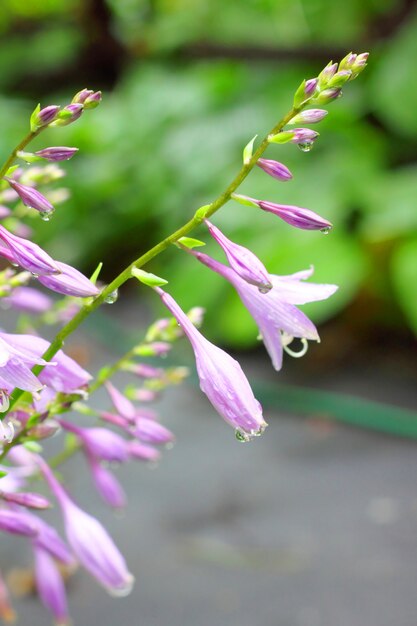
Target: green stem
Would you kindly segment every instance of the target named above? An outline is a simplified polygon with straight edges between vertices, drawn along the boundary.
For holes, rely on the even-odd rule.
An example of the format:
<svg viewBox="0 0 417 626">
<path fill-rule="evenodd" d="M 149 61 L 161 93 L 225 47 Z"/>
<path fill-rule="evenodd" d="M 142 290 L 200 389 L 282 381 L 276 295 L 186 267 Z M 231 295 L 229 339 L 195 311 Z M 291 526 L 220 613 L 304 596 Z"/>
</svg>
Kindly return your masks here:
<svg viewBox="0 0 417 626">
<path fill-rule="evenodd" d="M 14 162 L 17 157 L 17 153 L 22 150 L 40 133 L 43 128 L 39 128 L 36 132 L 30 132 L 13 150 L 4 164 L 0 170 L 0 179 L 7 173 L 8 169 L 12 166 Z"/>
<path fill-rule="evenodd" d="M 140 268 L 181 238 L 186 235 L 202 222 L 204 218 L 208 218 L 222 207 L 245 179 L 269 145 L 268 136 L 278 134 L 292 118 L 302 110 L 303 106 L 296 108 L 292 108 L 274 127 L 263 140 L 248 163 L 244 164 L 239 172 L 223 193 L 218 196 L 213 202 L 205 207 L 204 212 L 197 210 L 194 216 L 181 227 L 153 247 L 134 261 L 126 268 L 108 285 L 102 291 L 95 299 L 85 306 L 59 331 L 43 356 L 44 360 L 49 361 L 62 348 L 67 337 L 71 335 L 92 312 L 105 302 L 108 297 L 132 277 L 131 272 L 134 267 Z M 19 389 L 15 389 L 10 398 L 10 411 L 25 392 Z M 44 367 L 38 365 L 33 368 L 33 374 L 38 375 Z M 26 139 L 15 149 L 14 154 L 31 139 Z"/>
</svg>

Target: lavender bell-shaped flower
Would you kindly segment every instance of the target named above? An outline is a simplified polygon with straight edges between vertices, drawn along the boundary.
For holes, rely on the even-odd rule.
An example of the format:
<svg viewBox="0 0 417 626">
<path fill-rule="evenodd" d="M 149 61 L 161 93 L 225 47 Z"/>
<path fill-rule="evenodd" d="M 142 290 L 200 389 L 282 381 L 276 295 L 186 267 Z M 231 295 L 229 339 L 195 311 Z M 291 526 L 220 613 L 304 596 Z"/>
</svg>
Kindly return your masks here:
<svg viewBox="0 0 417 626">
<path fill-rule="evenodd" d="M 0 333 L 0 388 L 10 391 L 17 387 L 20 389 L 34 393 L 39 392 L 43 387 L 42 382 L 32 373 L 31 368 L 35 365 L 52 366 L 52 364 L 48 363 L 31 351 L 30 340 L 26 345 L 20 346 L 15 344 L 13 340 L 14 335 L 9 335 L 5 333 Z"/>
<path fill-rule="evenodd" d="M 46 551 L 34 542 L 34 555 L 35 567 L 34 569 L 36 586 L 41 603 L 50 611 L 54 618 L 55 626 L 68 626 L 70 622 L 68 611 L 66 592 L 64 582 L 61 574 L 54 560 L 47 551 Z"/>
<path fill-rule="evenodd" d="M 64 263 L 56 261 L 55 263 L 60 273 L 52 275 L 42 275 L 38 276 L 38 280 L 41 284 L 55 292 L 75 297 L 95 297 L 101 292 L 89 279 L 76 269 Z"/>
<path fill-rule="evenodd" d="M 70 498 L 64 489 L 58 482 L 45 462 L 39 457 L 39 465 L 49 485 L 60 505 L 63 514 L 66 533 L 68 541 L 75 555 L 85 569 L 101 583 L 111 595 L 122 596 L 129 594 L 133 587 L 134 579 L 128 570 L 124 559 L 105 529 L 97 520 L 79 508 Z"/>
<path fill-rule="evenodd" d="M 102 499 L 110 506 L 115 509 L 121 509 L 125 508 L 127 500 L 125 493 L 121 485 L 112 472 L 104 466 L 92 456 L 89 456 L 89 465 L 94 484 Z"/>
<path fill-rule="evenodd" d="M 142 442 L 157 445 L 165 445 L 173 443 L 175 437 L 173 433 L 164 426 L 155 420 L 142 417 L 136 418 L 136 426 L 132 429 L 132 433 Z"/>
<path fill-rule="evenodd" d="M 311 276 L 313 268 L 287 276 L 270 276 L 274 287 L 268 294 L 261 295 L 253 286 L 249 285 L 228 267 L 202 253 L 190 251 L 198 260 L 214 271 L 221 275 L 234 286 L 244 305 L 257 323 L 261 337 L 270 356 L 275 369 L 280 370 L 282 366 L 283 348 L 293 356 L 302 356 L 307 348 L 306 340 L 320 341 L 316 327 L 307 316 L 294 305 L 327 299 L 338 289 L 337 285 L 308 283 L 302 282 Z M 299 353 L 293 353 L 287 346 L 294 337 L 302 340 L 305 348 Z"/>
<path fill-rule="evenodd" d="M 36 525 L 31 520 L 27 518 L 26 514 L 18 511 L 14 511 L 6 509 L 0 509 L 0 530 L 8 533 L 30 537 L 36 536 L 38 532 Z"/>
<path fill-rule="evenodd" d="M 308 209 L 290 205 L 277 204 L 272 202 L 255 199 L 247 196 L 236 194 L 232 194 L 232 198 L 243 204 L 254 205 L 265 211 L 273 213 L 289 224 L 295 227 L 306 230 L 319 230 L 326 233 L 332 228 L 332 223 L 323 218 L 319 215 Z"/>
<path fill-rule="evenodd" d="M 225 352 L 210 342 L 195 328 L 186 315 L 171 296 L 159 288 L 155 288 L 165 305 L 171 312 L 189 339 L 194 351 L 201 389 L 207 396 L 213 406 L 223 419 L 235 429 L 237 438 L 242 441 L 249 441 L 252 437 L 262 434 L 267 425 L 263 417 L 261 405 L 255 398 L 249 383 L 238 362 Z M 267 297 L 260 294 L 255 287 L 250 287 L 258 293 L 260 298 Z M 246 282 L 240 279 L 246 286 Z"/>
<path fill-rule="evenodd" d="M 53 302 L 50 298 L 36 289 L 30 287 L 22 286 L 14 289 L 9 296 L 2 298 L 1 303 L 5 308 L 10 307 L 31 314 L 42 314 L 51 309 Z"/>
<path fill-rule="evenodd" d="M 7 229 L 0 225 L 0 238 L 7 246 L 13 257 L 12 261 L 18 264 L 25 269 L 35 275 L 54 274 L 60 274 L 60 270 L 56 262 L 41 248 L 36 244 L 26 239 L 17 236 L 9 232 Z M 3 246 L 0 250 L 0 254 L 10 259 L 10 254 L 3 254 Z"/>
<path fill-rule="evenodd" d="M 212 237 L 219 243 L 226 255 L 231 267 L 242 279 L 251 284 L 257 286 L 261 293 L 266 293 L 273 287 L 266 269 L 259 259 L 248 249 L 233 242 L 226 237 L 220 230 L 207 220 L 204 221 L 207 226 Z"/>
<path fill-rule="evenodd" d="M 110 462 L 115 462 L 122 463 L 128 459 L 128 453 L 126 440 L 116 433 L 106 428 L 98 427 L 86 428 L 82 428 L 64 420 L 60 420 L 61 426 L 66 430 L 75 434 L 80 440 L 85 447 L 89 454 L 98 459 Z"/>
</svg>

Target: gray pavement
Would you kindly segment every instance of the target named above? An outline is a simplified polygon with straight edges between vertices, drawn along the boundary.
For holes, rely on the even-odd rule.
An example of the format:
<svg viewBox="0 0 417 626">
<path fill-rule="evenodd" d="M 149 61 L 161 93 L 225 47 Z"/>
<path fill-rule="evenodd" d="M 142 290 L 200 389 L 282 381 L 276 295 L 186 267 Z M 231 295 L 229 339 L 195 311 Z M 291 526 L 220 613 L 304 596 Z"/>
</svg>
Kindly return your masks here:
<svg viewBox="0 0 417 626">
<path fill-rule="evenodd" d="M 64 473 L 80 504 L 103 521 L 126 556 L 137 583 L 129 598 L 111 599 L 85 572 L 79 571 L 70 582 L 69 596 L 75 626 L 417 626 L 417 463 L 415 443 L 344 426 L 268 411 L 269 427 L 263 437 L 248 444 L 237 443 L 232 432 L 195 388 L 188 385 L 168 393 L 159 405 L 164 423 L 174 430 L 178 439 L 174 449 L 165 452 L 157 471 L 138 463 L 118 470 L 129 496 L 129 507 L 123 519 L 105 509 L 93 491 L 85 464 L 78 461 L 67 463 Z M 51 621 L 33 597 L 16 602 L 21 626 L 44 626 Z M 22 541 L 11 539 L 2 551 L 2 566 L 12 564 L 17 555 L 23 564 Z M 257 363 L 248 364 L 256 371 Z"/>
</svg>

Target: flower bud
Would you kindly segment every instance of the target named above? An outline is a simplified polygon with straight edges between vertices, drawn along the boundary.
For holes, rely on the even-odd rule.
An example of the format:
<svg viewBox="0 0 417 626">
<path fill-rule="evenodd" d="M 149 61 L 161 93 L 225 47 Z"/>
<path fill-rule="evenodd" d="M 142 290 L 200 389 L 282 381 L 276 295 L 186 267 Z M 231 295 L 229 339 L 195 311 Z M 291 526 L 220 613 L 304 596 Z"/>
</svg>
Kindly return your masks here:
<svg viewBox="0 0 417 626">
<path fill-rule="evenodd" d="M 326 87 L 330 89 L 335 88 L 340 88 L 350 79 L 352 75 L 352 71 L 348 70 L 341 70 L 343 71 L 338 71 L 328 82 Z"/>
<path fill-rule="evenodd" d="M 308 124 L 320 122 L 328 113 L 326 110 L 320 109 L 309 109 L 303 111 L 290 120 L 289 124 L 293 125 L 294 124 Z"/>
<path fill-rule="evenodd" d="M 32 132 L 36 132 L 40 128 L 48 125 L 55 120 L 60 109 L 60 107 L 56 105 L 50 105 L 40 110 L 40 104 L 35 109 L 31 116 L 30 123 Z"/>
<path fill-rule="evenodd" d="M 85 99 L 84 104 L 85 109 L 93 109 L 100 105 L 102 99 L 102 95 L 101 91 L 96 91 L 98 92 L 95 92 L 90 95 Z"/>
<path fill-rule="evenodd" d="M 256 164 L 264 171 L 272 177 L 282 181 L 287 181 L 293 178 L 292 174 L 288 168 L 280 162 L 274 160 L 259 158 Z"/>
<path fill-rule="evenodd" d="M 36 244 L 28 240 L 16 236 L 0 225 L 0 238 L 8 247 L 14 261 L 30 272 L 38 275 L 59 273 L 60 269 L 52 258 Z M 0 255 L 8 257 L 8 255 L 1 247 Z"/>
<path fill-rule="evenodd" d="M 10 178 L 6 178 L 9 184 L 19 196 L 23 203 L 28 207 L 36 209 L 42 215 L 47 215 L 54 212 L 54 207 L 41 193 L 34 188 L 21 184 Z"/>
<path fill-rule="evenodd" d="M 332 63 L 332 61 L 330 61 L 326 67 L 321 71 L 318 77 L 318 81 L 320 89 L 323 89 L 327 84 L 330 79 L 334 76 L 337 71 L 338 67 L 338 63 Z"/>
<path fill-rule="evenodd" d="M 76 121 L 82 114 L 84 108 L 83 104 L 77 103 L 73 103 L 66 106 L 58 112 L 57 119 L 53 123 L 54 126 L 64 126 L 72 123 Z"/>
<path fill-rule="evenodd" d="M 320 92 L 312 101 L 312 103 L 317 104 L 326 104 L 337 98 L 341 96 L 342 92 L 341 88 L 332 88 L 330 89 L 326 89 Z"/>
<path fill-rule="evenodd" d="M 12 493 L 0 492 L 0 498 L 8 502 L 29 508 L 38 509 L 45 509 L 51 506 L 50 502 L 43 496 L 39 494 L 30 492 L 20 492 Z"/>
<path fill-rule="evenodd" d="M 68 160 L 78 152 L 78 148 L 72 147 L 66 147 L 60 146 L 58 147 L 51 147 L 45 148 L 34 153 L 37 156 L 47 160 L 55 162 L 58 161 Z"/>
</svg>

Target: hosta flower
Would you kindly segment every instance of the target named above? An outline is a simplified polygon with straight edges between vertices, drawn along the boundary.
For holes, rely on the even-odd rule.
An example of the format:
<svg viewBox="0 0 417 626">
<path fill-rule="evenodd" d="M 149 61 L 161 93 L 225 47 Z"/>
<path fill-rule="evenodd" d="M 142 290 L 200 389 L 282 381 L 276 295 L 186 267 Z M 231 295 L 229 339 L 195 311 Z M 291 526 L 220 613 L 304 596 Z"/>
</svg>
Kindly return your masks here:
<svg viewBox="0 0 417 626">
<path fill-rule="evenodd" d="M 0 387 L 10 392 L 16 387 L 27 391 L 36 392 L 40 391 L 45 385 L 55 391 L 67 393 L 77 393 L 84 389 L 91 379 L 91 375 L 61 350 L 55 355 L 52 362 L 46 362 L 41 357 L 49 347 L 50 343 L 39 337 L 33 335 L 0 333 Z M 36 378 L 30 369 L 35 365 L 41 365 L 45 366 L 41 373 Z"/>
<path fill-rule="evenodd" d="M 194 350 L 197 370 L 200 381 L 200 387 L 216 410 L 236 431 L 237 437 L 242 440 L 247 440 L 262 433 L 267 425 L 263 417 L 261 405 L 255 398 L 249 383 L 238 362 L 225 352 L 210 342 L 195 328 L 186 315 L 172 297 L 161 289 L 155 288 L 164 304 L 172 313 L 188 338 Z M 260 294 L 256 287 L 250 286 L 262 299 L 266 296 Z M 239 278 L 246 286 L 246 282 Z"/>
<path fill-rule="evenodd" d="M 53 301 L 46 295 L 37 290 L 30 287 L 21 286 L 14 289 L 10 295 L 1 300 L 1 304 L 12 307 L 12 308 L 32 314 L 41 314 L 47 312 L 52 307 Z"/>
<path fill-rule="evenodd" d="M 37 156 L 53 162 L 65 160 L 68 160 L 78 152 L 78 148 L 72 147 L 57 146 L 55 147 L 51 147 L 45 148 L 34 153 Z"/>
<path fill-rule="evenodd" d="M 8 533 L 13 534 L 31 537 L 35 537 L 38 532 L 36 525 L 31 522 L 31 520 L 26 517 L 25 513 L 21 513 L 18 511 L 14 511 L 6 509 L 0 509 L 0 530 Z"/>
<path fill-rule="evenodd" d="M 268 159 L 260 158 L 256 164 L 268 174 L 274 178 L 283 181 L 287 181 L 293 178 L 292 174 L 288 168 L 283 164 L 277 161 Z"/>
<path fill-rule="evenodd" d="M 4 250 L 3 245 L 0 249 L 0 255 L 4 256 L 13 262 L 19 265 L 33 274 L 37 275 L 52 274 L 57 274 L 61 271 L 54 260 L 41 248 L 36 244 L 26 239 L 14 235 L 1 225 L 0 227 L 0 238 L 6 245 L 8 249 Z"/>
<path fill-rule="evenodd" d="M 288 343 L 294 338 L 319 341 L 319 337 L 316 327 L 307 316 L 294 305 L 327 299 L 337 290 L 337 285 L 308 283 L 304 281 L 312 275 L 313 268 L 287 276 L 270 276 L 274 287 L 271 291 L 263 295 L 259 294 L 258 290 L 244 281 L 230 268 L 202 253 L 190 252 L 201 262 L 227 279 L 235 288 L 243 303 L 257 324 L 263 341 L 272 361 L 274 368 L 278 371 L 282 366 L 283 348 L 287 348 Z"/>
<path fill-rule="evenodd" d="M 123 509 L 126 505 L 126 496 L 121 485 L 112 472 L 104 466 L 93 457 L 88 457 L 91 474 L 96 488 L 105 503 L 106 503 L 113 508 L 118 509 Z"/>
<path fill-rule="evenodd" d="M 17 345 L 12 338 L 17 336 L 0 333 L 0 388 L 9 392 L 16 387 L 23 390 L 33 392 L 39 392 L 43 387 L 43 383 L 33 374 L 31 370 L 34 365 L 45 365 L 52 366 L 45 361 L 38 355 L 31 350 L 31 343 L 28 341 L 22 345 Z"/>
<path fill-rule="evenodd" d="M 98 427 L 86 428 L 82 428 L 64 420 L 60 420 L 60 423 L 63 428 L 75 434 L 89 453 L 96 458 L 105 461 L 122 463 L 128 459 L 128 452 L 126 442 L 122 437 L 106 428 Z"/>
<path fill-rule="evenodd" d="M 55 292 L 76 297 L 95 297 L 100 293 L 99 289 L 86 277 L 76 269 L 62 262 L 54 261 L 60 273 L 52 275 L 39 275 L 38 280 L 41 284 Z"/>
<path fill-rule="evenodd" d="M 27 206 L 35 209 L 44 215 L 54 212 L 54 208 L 47 198 L 40 193 L 37 189 L 20 183 L 10 178 L 6 178 L 9 184 L 19 196 L 23 203 Z"/>
<path fill-rule="evenodd" d="M 43 605 L 50 611 L 54 618 L 55 622 L 55 626 L 66 626 L 70 624 L 65 586 L 60 572 L 54 560 L 48 552 L 34 542 L 34 556 L 35 566 L 34 570 L 36 587 L 40 599 Z"/>
<path fill-rule="evenodd" d="M 235 272 L 239 274 L 246 282 L 257 286 L 262 293 L 268 292 L 272 287 L 268 273 L 261 261 L 248 249 L 233 242 L 226 237 L 220 230 L 207 220 L 204 220 L 212 237 L 219 243 L 226 255 L 230 265 Z"/>
<path fill-rule="evenodd" d="M 58 501 L 63 515 L 66 535 L 73 552 L 81 564 L 112 595 L 121 596 L 127 595 L 133 589 L 134 579 L 126 566 L 126 562 L 108 533 L 98 520 L 79 508 L 56 479 L 47 464 L 39 456 L 38 461 L 41 470 L 51 490 Z"/>
</svg>

